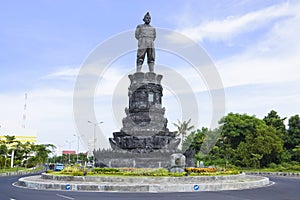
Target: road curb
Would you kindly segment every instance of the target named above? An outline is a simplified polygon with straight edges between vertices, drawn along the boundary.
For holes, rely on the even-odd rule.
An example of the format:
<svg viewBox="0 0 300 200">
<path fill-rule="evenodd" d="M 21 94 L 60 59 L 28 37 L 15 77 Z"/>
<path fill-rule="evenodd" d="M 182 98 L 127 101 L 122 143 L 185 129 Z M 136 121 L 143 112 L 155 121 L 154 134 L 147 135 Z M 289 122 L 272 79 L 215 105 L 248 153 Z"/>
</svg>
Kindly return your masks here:
<svg viewBox="0 0 300 200">
<path fill-rule="evenodd" d="M 296 177 L 300 177 L 300 173 L 290 172 L 246 172 L 247 175 L 265 176 L 287 176 Z"/>
<path fill-rule="evenodd" d="M 242 175 L 224 176 L 210 176 L 188 177 L 157 177 L 153 178 L 143 177 L 96 177 L 100 179 L 94 181 L 88 180 L 70 180 L 69 177 L 61 177 L 57 180 L 43 179 L 42 176 L 35 176 L 20 178 L 17 185 L 23 187 L 41 190 L 60 190 L 83 191 L 108 192 L 190 192 L 209 191 L 232 190 L 237 190 L 261 187 L 265 186 L 269 184 L 269 178 L 265 177 L 240 174 Z"/>
<path fill-rule="evenodd" d="M 43 173 L 45 171 L 43 170 L 40 170 L 36 171 L 24 171 L 12 172 L 0 173 L 0 176 L 14 176 L 23 175 L 27 175 L 39 173 Z"/>
</svg>

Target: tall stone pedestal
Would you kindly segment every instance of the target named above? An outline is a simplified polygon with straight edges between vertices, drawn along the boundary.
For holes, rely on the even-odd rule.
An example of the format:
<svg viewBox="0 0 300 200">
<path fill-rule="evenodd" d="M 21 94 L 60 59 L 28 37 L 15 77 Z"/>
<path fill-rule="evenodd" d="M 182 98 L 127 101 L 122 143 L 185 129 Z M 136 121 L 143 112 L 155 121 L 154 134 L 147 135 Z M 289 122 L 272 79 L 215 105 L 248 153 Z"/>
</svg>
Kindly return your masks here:
<svg viewBox="0 0 300 200">
<path fill-rule="evenodd" d="M 167 127 L 168 120 L 164 116 L 165 112 L 165 108 L 162 107 L 162 103 L 163 89 L 161 85 L 162 75 L 158 75 L 152 72 L 144 73 L 138 72 L 129 76 L 131 82 L 129 88 L 128 97 L 129 95 L 129 108 L 125 108 L 126 116 L 123 120 L 123 128 L 118 132 L 113 132 L 113 138 L 110 138 L 111 147 L 115 150 L 126 150 L 133 153 L 147 153 L 159 150 L 167 150 L 172 151 L 176 150 L 180 140 L 175 138 L 175 133 L 169 131 Z"/>
<path fill-rule="evenodd" d="M 129 103 L 129 107 L 125 109 L 126 116 L 122 121 L 123 126 L 119 132 L 113 132 L 113 138 L 108 138 L 113 151 L 104 153 L 100 151 L 96 152 L 96 157 L 100 158 L 108 166 L 113 167 L 113 163 L 119 167 L 128 167 L 128 165 L 138 167 L 164 167 L 169 164 L 169 158 L 176 150 L 180 142 L 180 139 L 176 138 L 174 132 L 170 132 L 167 126 L 168 121 L 165 117 L 165 109 L 162 105 L 163 87 L 162 89 L 161 82 L 163 76 L 152 72 L 145 73 L 139 72 L 129 75 L 130 85 L 128 89 Z"/>
</svg>

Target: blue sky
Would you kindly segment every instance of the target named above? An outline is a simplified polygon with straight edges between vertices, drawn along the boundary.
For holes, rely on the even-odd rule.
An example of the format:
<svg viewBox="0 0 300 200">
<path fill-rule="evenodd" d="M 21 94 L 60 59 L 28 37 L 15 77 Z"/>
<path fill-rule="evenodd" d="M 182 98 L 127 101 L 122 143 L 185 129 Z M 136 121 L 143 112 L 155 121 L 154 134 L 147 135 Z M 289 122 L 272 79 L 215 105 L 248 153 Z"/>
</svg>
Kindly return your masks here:
<svg viewBox="0 0 300 200">
<path fill-rule="evenodd" d="M 173 1 L 120 1 L 97 0 L 81 1 L 13 1 L 0 2 L 0 101 L 0 131 L 8 131 L 21 126 L 24 101 L 24 93 L 28 93 L 26 127 L 37 131 L 39 143 L 53 143 L 64 148 L 70 145 L 65 141 L 75 141 L 76 127 L 73 114 L 73 92 L 78 73 L 85 61 L 100 44 L 125 31 L 134 30 L 137 24 L 142 23 L 142 18 L 147 11 L 151 12 L 153 26 L 179 32 L 190 38 L 203 48 L 212 60 L 222 80 L 226 97 L 226 112 L 246 113 L 260 117 L 264 116 L 273 108 L 284 118 L 300 113 L 300 78 L 299 74 L 300 60 L 300 1 L 269 0 L 263 1 L 258 0 L 190 1 L 177 0 Z M 125 76 L 134 70 L 135 60 L 135 52 L 131 52 L 114 62 L 103 78 L 108 81 L 103 87 L 99 86 L 95 95 L 95 107 L 97 121 L 105 121 L 100 127 L 107 137 L 120 128 L 124 110 L 120 111 L 120 116 L 114 117 L 111 103 L 117 84 Z M 164 52 L 157 51 L 156 65 L 167 65 L 181 74 L 190 85 L 197 98 L 199 110 L 199 122 L 195 122 L 198 127 L 209 126 L 211 113 L 209 93 L 197 76 L 189 71 L 186 62 Z M 170 130 L 174 129 L 171 123 L 182 118 L 176 94 L 165 88 L 164 105 L 167 109 Z M 124 101 L 117 106 L 126 106 L 127 98 L 125 89 L 125 96 L 120 98 Z M 81 149 L 89 147 L 88 140 L 83 139 Z M 92 126 L 88 131 L 93 132 Z"/>
</svg>

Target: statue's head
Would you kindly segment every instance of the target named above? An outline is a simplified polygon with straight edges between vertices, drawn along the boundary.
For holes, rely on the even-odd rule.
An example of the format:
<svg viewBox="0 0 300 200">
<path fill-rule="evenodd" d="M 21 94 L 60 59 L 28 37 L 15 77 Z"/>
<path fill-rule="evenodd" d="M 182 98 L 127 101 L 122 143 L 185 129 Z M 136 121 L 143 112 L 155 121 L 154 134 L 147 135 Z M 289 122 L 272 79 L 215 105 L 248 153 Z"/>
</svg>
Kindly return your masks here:
<svg viewBox="0 0 300 200">
<path fill-rule="evenodd" d="M 150 24 L 151 20 L 151 16 L 150 16 L 149 12 L 147 12 L 144 17 L 143 20 L 146 24 Z"/>
</svg>

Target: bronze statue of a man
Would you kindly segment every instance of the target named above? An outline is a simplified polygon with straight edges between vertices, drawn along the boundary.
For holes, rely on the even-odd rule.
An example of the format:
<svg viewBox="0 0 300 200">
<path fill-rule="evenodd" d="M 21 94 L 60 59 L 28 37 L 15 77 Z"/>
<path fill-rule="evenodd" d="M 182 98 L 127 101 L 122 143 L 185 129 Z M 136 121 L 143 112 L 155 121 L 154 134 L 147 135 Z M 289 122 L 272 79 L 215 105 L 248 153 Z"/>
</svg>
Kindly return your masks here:
<svg viewBox="0 0 300 200">
<path fill-rule="evenodd" d="M 147 55 L 147 59 L 149 70 L 150 72 L 154 72 L 155 51 L 154 46 L 154 41 L 156 37 L 156 32 L 155 28 L 150 25 L 151 19 L 149 12 L 148 11 L 142 20 L 146 23 L 138 25 L 135 32 L 135 37 L 138 41 L 137 60 L 137 72 L 140 72 L 145 58 L 146 53 Z"/>
</svg>

